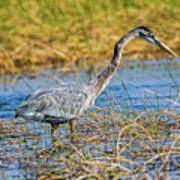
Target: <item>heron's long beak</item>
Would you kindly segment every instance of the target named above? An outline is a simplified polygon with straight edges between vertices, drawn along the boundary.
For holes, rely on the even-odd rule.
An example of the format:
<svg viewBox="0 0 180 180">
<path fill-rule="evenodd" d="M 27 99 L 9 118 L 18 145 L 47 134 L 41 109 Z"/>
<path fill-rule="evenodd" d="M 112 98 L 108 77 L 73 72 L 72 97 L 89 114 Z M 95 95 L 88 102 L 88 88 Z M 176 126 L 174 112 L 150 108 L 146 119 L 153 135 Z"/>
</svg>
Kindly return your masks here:
<svg viewBox="0 0 180 180">
<path fill-rule="evenodd" d="M 155 37 L 154 40 L 155 45 L 168 53 L 174 56 L 175 57 L 179 57 L 175 54 L 177 53 L 175 53 L 163 43 Z"/>
</svg>

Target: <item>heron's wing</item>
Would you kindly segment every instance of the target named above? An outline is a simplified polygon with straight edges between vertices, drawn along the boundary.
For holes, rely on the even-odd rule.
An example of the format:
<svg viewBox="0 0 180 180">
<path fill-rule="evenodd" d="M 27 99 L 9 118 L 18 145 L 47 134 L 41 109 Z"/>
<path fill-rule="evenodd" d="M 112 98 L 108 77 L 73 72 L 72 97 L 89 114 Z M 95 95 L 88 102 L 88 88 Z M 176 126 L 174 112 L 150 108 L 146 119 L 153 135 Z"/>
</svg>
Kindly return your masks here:
<svg viewBox="0 0 180 180">
<path fill-rule="evenodd" d="M 19 115 L 27 117 L 38 118 L 43 119 L 41 118 L 48 117 L 53 117 L 66 120 L 75 118 L 87 108 L 88 95 L 84 92 L 83 91 L 83 87 L 82 89 L 78 89 L 74 86 L 64 86 L 66 85 L 55 88 L 51 88 L 37 91 L 32 94 L 27 101 L 17 107 L 16 111 Z"/>
</svg>

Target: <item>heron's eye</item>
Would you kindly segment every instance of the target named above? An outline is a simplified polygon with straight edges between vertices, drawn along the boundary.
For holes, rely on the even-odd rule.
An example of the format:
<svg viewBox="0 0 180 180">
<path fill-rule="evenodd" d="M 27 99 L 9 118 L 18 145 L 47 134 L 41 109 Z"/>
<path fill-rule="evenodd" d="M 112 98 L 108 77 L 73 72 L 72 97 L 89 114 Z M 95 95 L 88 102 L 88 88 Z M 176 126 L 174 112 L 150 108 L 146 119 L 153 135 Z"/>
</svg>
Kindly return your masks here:
<svg viewBox="0 0 180 180">
<path fill-rule="evenodd" d="M 150 32 L 149 37 L 153 39 L 154 38 L 154 34 L 151 33 Z"/>
<path fill-rule="evenodd" d="M 145 37 L 147 35 L 143 34 L 145 33 L 139 32 L 139 36 L 141 37 Z"/>
</svg>

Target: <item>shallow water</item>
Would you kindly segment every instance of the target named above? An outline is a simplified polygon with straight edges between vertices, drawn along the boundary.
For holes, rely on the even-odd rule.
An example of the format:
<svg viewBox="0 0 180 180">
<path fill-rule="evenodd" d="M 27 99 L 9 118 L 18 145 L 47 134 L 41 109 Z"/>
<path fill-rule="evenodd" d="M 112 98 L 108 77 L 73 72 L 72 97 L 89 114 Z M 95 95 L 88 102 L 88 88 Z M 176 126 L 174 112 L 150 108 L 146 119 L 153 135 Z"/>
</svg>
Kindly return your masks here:
<svg viewBox="0 0 180 180">
<path fill-rule="evenodd" d="M 35 122 L 20 120 L 14 120 L 14 109 L 18 104 L 22 103 L 31 92 L 42 87 L 48 87 L 53 85 L 57 85 L 60 81 L 73 81 L 77 80 L 86 82 L 93 78 L 95 74 L 87 74 L 85 71 L 80 74 L 74 73 L 62 74 L 57 71 L 52 72 L 52 71 L 41 72 L 36 78 L 23 78 L 17 80 L 16 83 L 8 83 L 4 84 L 1 78 L 0 93 L 0 116 L 1 122 L 5 128 L 0 131 L 0 178 L 36 178 L 39 170 L 37 172 L 37 167 L 41 166 L 41 171 L 49 169 L 48 167 L 54 171 L 63 168 L 64 164 L 52 160 L 43 166 L 42 167 L 42 162 L 36 162 L 36 156 L 43 148 L 48 149 L 52 146 L 49 125 Z M 173 59 L 175 60 L 145 61 L 135 61 L 137 62 L 127 61 L 123 69 L 120 68 L 116 73 L 109 85 L 96 100 L 96 105 L 104 109 L 113 108 L 116 113 L 130 114 L 128 112 L 144 112 L 145 110 L 154 111 L 167 110 L 171 109 L 178 114 L 180 111 L 180 101 L 179 97 L 180 85 L 180 59 Z M 65 137 L 70 133 L 67 125 L 60 129 L 61 133 L 57 135 Z M 102 143 L 100 147 L 110 151 L 116 143 L 115 141 L 110 141 L 109 146 Z M 175 167 L 171 177 L 178 178 L 179 169 Z M 86 130 L 82 130 L 79 135 L 86 134 Z M 86 148 L 87 152 L 91 149 L 90 143 Z M 31 159 L 31 162 L 27 166 L 26 159 Z M 16 129 L 14 134 L 11 132 L 15 125 Z M 97 153 L 96 156 L 100 155 L 100 150 L 96 149 Z M 93 111 L 97 108 L 93 107 L 88 111 Z M 107 115 L 109 111 L 103 113 L 100 115 Z M 26 129 L 23 134 L 23 128 L 21 129 L 22 125 Z M 68 143 L 68 140 L 64 138 L 64 143 Z M 176 155 L 176 159 L 180 160 L 180 156 Z M 175 133 L 179 133 L 179 129 L 177 129 Z M 167 143 L 171 144 L 170 139 Z M 25 140 L 25 144 L 21 142 Z M 83 121 L 78 123 L 83 124 Z M 136 161 L 141 161 L 140 159 Z"/>
</svg>

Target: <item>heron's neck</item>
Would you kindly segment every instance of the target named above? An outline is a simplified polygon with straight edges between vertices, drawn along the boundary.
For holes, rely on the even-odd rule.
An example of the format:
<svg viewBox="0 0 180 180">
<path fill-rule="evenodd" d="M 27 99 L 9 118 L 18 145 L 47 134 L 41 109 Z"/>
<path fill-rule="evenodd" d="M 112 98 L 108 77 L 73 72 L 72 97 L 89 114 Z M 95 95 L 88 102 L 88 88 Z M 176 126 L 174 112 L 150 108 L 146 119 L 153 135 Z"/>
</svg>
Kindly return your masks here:
<svg viewBox="0 0 180 180">
<path fill-rule="evenodd" d="M 116 43 L 114 50 L 114 54 L 111 61 L 107 67 L 100 73 L 94 81 L 90 83 L 93 87 L 93 89 L 96 89 L 97 97 L 107 85 L 112 78 L 120 63 L 121 57 L 122 52 L 124 47 L 129 41 L 135 37 L 135 33 L 132 31 L 131 31 L 127 33 Z"/>
</svg>

